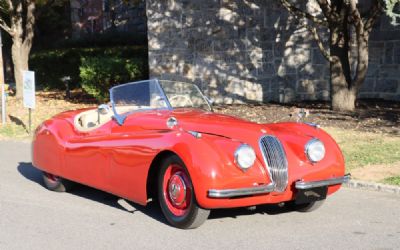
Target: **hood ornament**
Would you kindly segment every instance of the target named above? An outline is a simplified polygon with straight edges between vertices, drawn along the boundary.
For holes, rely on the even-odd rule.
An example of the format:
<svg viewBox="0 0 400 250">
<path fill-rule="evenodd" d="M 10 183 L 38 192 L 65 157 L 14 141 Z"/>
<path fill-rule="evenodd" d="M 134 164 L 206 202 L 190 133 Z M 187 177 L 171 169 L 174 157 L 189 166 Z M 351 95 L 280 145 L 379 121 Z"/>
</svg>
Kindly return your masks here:
<svg viewBox="0 0 400 250">
<path fill-rule="evenodd" d="M 301 108 L 297 108 L 292 115 L 296 117 L 296 122 L 303 122 L 304 118 L 308 116 L 309 116 L 309 110 L 307 109 Z"/>
</svg>

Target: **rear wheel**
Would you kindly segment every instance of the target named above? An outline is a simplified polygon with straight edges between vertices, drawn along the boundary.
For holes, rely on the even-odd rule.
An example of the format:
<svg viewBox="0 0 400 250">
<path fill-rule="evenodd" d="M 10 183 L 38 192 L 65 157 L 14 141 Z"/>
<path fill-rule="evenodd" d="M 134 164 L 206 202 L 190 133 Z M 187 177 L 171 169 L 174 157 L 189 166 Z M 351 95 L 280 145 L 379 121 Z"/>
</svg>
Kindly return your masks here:
<svg viewBox="0 0 400 250">
<path fill-rule="evenodd" d="M 61 192 L 65 192 L 71 190 L 71 189 L 74 185 L 75 184 L 71 181 L 64 179 L 61 177 L 51 174 L 52 173 L 43 172 L 43 178 L 44 184 L 46 188 L 52 191 Z"/>
<path fill-rule="evenodd" d="M 201 225 L 208 218 L 210 211 L 199 207 L 196 200 L 192 183 L 190 177 L 184 164 L 180 158 L 174 155 L 167 158 L 162 162 L 160 170 L 158 174 L 158 198 L 162 212 L 170 224 L 176 227 L 184 229 L 195 228 Z"/>
</svg>

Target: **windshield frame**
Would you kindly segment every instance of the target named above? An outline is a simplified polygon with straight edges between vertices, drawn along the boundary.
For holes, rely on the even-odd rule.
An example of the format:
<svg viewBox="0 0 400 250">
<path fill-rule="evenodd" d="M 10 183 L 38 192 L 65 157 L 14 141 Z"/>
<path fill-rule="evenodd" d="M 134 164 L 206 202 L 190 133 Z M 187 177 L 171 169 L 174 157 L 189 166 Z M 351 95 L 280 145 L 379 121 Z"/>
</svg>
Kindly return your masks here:
<svg viewBox="0 0 400 250">
<path fill-rule="evenodd" d="M 157 78 L 153 78 L 153 79 L 131 82 L 115 86 L 109 89 L 110 97 L 110 101 L 113 113 L 114 113 L 114 118 L 120 126 L 121 125 L 122 125 L 127 117 L 129 115 L 133 113 L 144 111 L 157 110 L 168 110 L 173 111 L 171 110 L 177 109 L 172 106 L 162 86 Z M 143 82 L 151 82 L 155 84 L 162 97 L 166 104 L 166 107 L 158 108 L 144 108 L 127 112 L 123 114 L 119 114 L 116 109 L 116 107 L 113 96 L 113 91 L 118 88 L 123 87 L 125 87 L 129 85 L 141 83 L 145 83 Z M 207 104 L 209 108 L 209 111 L 213 111 L 212 105 L 208 99 L 202 92 L 196 84 L 186 82 L 166 80 L 162 81 L 181 83 L 193 85 Z"/>
</svg>

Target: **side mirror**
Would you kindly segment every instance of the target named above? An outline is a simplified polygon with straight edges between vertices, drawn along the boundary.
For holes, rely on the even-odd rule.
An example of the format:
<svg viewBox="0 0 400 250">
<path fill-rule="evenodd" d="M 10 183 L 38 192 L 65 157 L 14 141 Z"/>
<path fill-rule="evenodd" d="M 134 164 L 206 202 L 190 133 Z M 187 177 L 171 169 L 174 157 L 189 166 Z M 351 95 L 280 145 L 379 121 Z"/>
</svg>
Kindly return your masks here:
<svg viewBox="0 0 400 250">
<path fill-rule="evenodd" d="M 99 114 L 104 115 L 108 114 L 110 112 L 110 108 L 109 106 L 105 104 L 100 104 L 102 105 L 99 105 L 97 109 Z"/>
<path fill-rule="evenodd" d="M 212 105 L 216 102 L 211 98 L 207 96 L 205 96 L 206 99 L 209 104 Z"/>
</svg>

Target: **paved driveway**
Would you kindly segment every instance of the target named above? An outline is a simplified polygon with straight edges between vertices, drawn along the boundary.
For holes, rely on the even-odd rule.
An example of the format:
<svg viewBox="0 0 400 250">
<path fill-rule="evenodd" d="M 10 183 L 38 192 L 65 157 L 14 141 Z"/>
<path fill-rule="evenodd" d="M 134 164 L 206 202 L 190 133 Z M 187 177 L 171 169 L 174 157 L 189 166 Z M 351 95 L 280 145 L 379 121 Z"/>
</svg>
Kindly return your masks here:
<svg viewBox="0 0 400 250">
<path fill-rule="evenodd" d="M 259 206 L 254 212 L 244 209 L 222 210 L 214 211 L 204 225 L 194 230 L 181 230 L 170 227 L 165 222 L 158 207 L 154 204 L 144 207 L 127 202 L 109 194 L 82 186 L 72 193 L 57 193 L 48 191 L 41 185 L 41 173 L 32 167 L 30 157 L 30 143 L 0 141 L 0 249 L 278 249 L 400 249 L 400 196 L 383 193 L 355 190 L 344 188 L 335 195 L 329 198 L 323 207 L 312 213 L 303 213 L 293 212 L 274 206 Z"/>
</svg>

